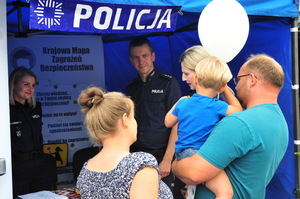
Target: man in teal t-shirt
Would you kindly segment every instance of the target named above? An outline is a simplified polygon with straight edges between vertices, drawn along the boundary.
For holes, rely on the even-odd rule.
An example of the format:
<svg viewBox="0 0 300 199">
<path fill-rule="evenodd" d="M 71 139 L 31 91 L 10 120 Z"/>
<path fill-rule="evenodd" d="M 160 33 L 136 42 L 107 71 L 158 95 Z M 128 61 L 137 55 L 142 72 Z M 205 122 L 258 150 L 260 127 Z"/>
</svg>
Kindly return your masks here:
<svg viewBox="0 0 300 199">
<path fill-rule="evenodd" d="M 226 117 L 217 125 L 205 143 L 196 154 L 191 157 L 173 163 L 173 173 L 187 184 L 198 184 L 210 180 L 224 168 L 232 184 L 234 192 L 234 199 L 260 199 L 265 198 L 265 191 L 287 149 L 288 141 L 288 126 L 277 102 L 278 95 L 284 83 L 284 73 L 281 66 L 272 58 L 266 55 L 255 55 L 250 58 L 241 68 L 235 80 L 236 85 L 237 95 L 241 103 L 246 110 Z M 206 199 L 215 198 L 214 194 L 202 185 L 198 185 L 195 199 Z"/>
</svg>

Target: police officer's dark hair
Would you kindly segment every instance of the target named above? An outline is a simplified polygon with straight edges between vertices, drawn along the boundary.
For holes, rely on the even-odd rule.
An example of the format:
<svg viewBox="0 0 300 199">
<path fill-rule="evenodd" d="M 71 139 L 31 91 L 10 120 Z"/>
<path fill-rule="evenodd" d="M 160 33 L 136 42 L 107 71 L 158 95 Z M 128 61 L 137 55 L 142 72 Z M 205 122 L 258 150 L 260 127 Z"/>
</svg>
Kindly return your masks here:
<svg viewBox="0 0 300 199">
<path fill-rule="evenodd" d="M 134 39 L 130 42 L 129 47 L 129 53 L 132 47 L 135 47 L 140 46 L 146 44 L 149 46 L 151 52 L 153 52 L 153 49 L 152 44 L 149 39 L 148 39 L 144 37 L 138 37 Z"/>
<path fill-rule="evenodd" d="M 37 79 L 37 78 L 35 74 L 29 69 L 23 66 L 21 66 L 12 71 L 9 78 L 9 101 L 11 105 L 15 105 L 15 101 L 13 95 L 13 91 L 14 85 L 18 84 L 22 79 L 24 76 L 28 75 L 35 78 L 36 81 Z M 34 109 L 36 105 L 35 95 L 33 95 L 30 100 L 29 98 L 27 101 L 31 107 L 32 106 Z"/>
</svg>

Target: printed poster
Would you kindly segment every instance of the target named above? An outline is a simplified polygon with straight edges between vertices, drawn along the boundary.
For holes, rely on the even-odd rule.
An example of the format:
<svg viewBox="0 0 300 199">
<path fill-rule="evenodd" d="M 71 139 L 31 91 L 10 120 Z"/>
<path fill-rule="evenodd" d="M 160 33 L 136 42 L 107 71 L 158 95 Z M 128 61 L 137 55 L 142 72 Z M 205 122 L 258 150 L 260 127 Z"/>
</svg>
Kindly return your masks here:
<svg viewBox="0 0 300 199">
<path fill-rule="evenodd" d="M 27 38 L 8 38 L 8 51 L 9 73 L 17 67 L 24 66 L 32 70 L 37 76 L 38 84 L 35 88 L 35 94 L 37 101 L 42 102 L 42 107 L 43 135 L 45 144 L 68 143 L 68 161 L 67 166 L 58 168 L 58 188 L 62 188 L 74 186 L 72 161 L 74 153 L 78 150 L 87 147 L 91 145 L 84 123 L 84 118 L 77 101 L 77 99 L 81 91 L 91 85 L 95 85 L 105 89 L 103 46 L 101 37 L 77 36 L 36 36 Z M 57 152 L 61 153 L 62 149 Z"/>
</svg>

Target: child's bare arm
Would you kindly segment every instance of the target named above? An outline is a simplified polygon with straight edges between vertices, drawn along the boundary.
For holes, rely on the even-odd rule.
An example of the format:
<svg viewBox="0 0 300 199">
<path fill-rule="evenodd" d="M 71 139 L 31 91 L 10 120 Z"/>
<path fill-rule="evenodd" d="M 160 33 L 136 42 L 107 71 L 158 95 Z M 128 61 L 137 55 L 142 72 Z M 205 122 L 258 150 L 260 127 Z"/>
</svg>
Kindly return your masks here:
<svg viewBox="0 0 300 199">
<path fill-rule="evenodd" d="M 243 111 L 242 107 L 240 103 L 236 97 L 235 96 L 233 91 L 227 86 L 226 85 L 224 92 L 223 92 L 228 104 L 229 104 L 226 114 L 227 115 L 229 115 L 233 113 Z"/>
<path fill-rule="evenodd" d="M 165 117 L 165 118 L 164 122 L 166 127 L 170 128 L 174 126 L 175 126 L 178 121 L 178 117 L 172 114 L 172 112 L 174 109 L 177 103 L 182 99 L 188 97 L 186 96 L 182 97 L 181 97 L 173 106 L 168 112 Z"/>
</svg>

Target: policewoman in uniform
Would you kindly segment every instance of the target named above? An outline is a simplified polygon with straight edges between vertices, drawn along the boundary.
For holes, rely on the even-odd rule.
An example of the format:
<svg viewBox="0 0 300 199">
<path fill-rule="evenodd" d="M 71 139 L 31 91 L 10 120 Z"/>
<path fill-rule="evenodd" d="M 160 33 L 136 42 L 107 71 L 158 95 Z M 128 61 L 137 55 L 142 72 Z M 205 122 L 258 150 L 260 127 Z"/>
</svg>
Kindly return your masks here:
<svg viewBox="0 0 300 199">
<path fill-rule="evenodd" d="M 135 103 L 136 111 L 135 117 L 138 124 L 138 129 L 137 140 L 131 147 L 131 152 L 144 151 L 152 154 L 157 159 L 162 175 L 163 181 L 172 189 L 172 183 L 174 186 L 174 177 L 171 173 L 171 163 L 173 159 L 175 142 L 177 135 L 177 128 L 170 129 L 164 126 L 164 118 L 166 114 L 182 95 L 180 87 L 177 80 L 171 76 L 160 72 L 156 70 L 153 64 L 155 57 L 155 53 L 152 48 L 152 43 L 146 38 L 140 37 L 131 41 L 129 45 L 130 60 L 132 64 L 138 72 L 138 77 L 129 84 L 126 89 L 127 93 Z"/>
<path fill-rule="evenodd" d="M 56 171 L 55 160 L 51 155 L 47 155 L 42 152 L 43 139 L 42 132 L 42 114 L 41 103 L 35 101 L 34 92 L 35 92 L 36 76 L 32 71 L 24 67 L 19 67 L 12 72 L 9 79 L 10 115 L 11 140 L 12 162 L 13 186 L 14 198 L 20 195 L 43 190 L 53 190 L 56 179 Z"/>
</svg>

